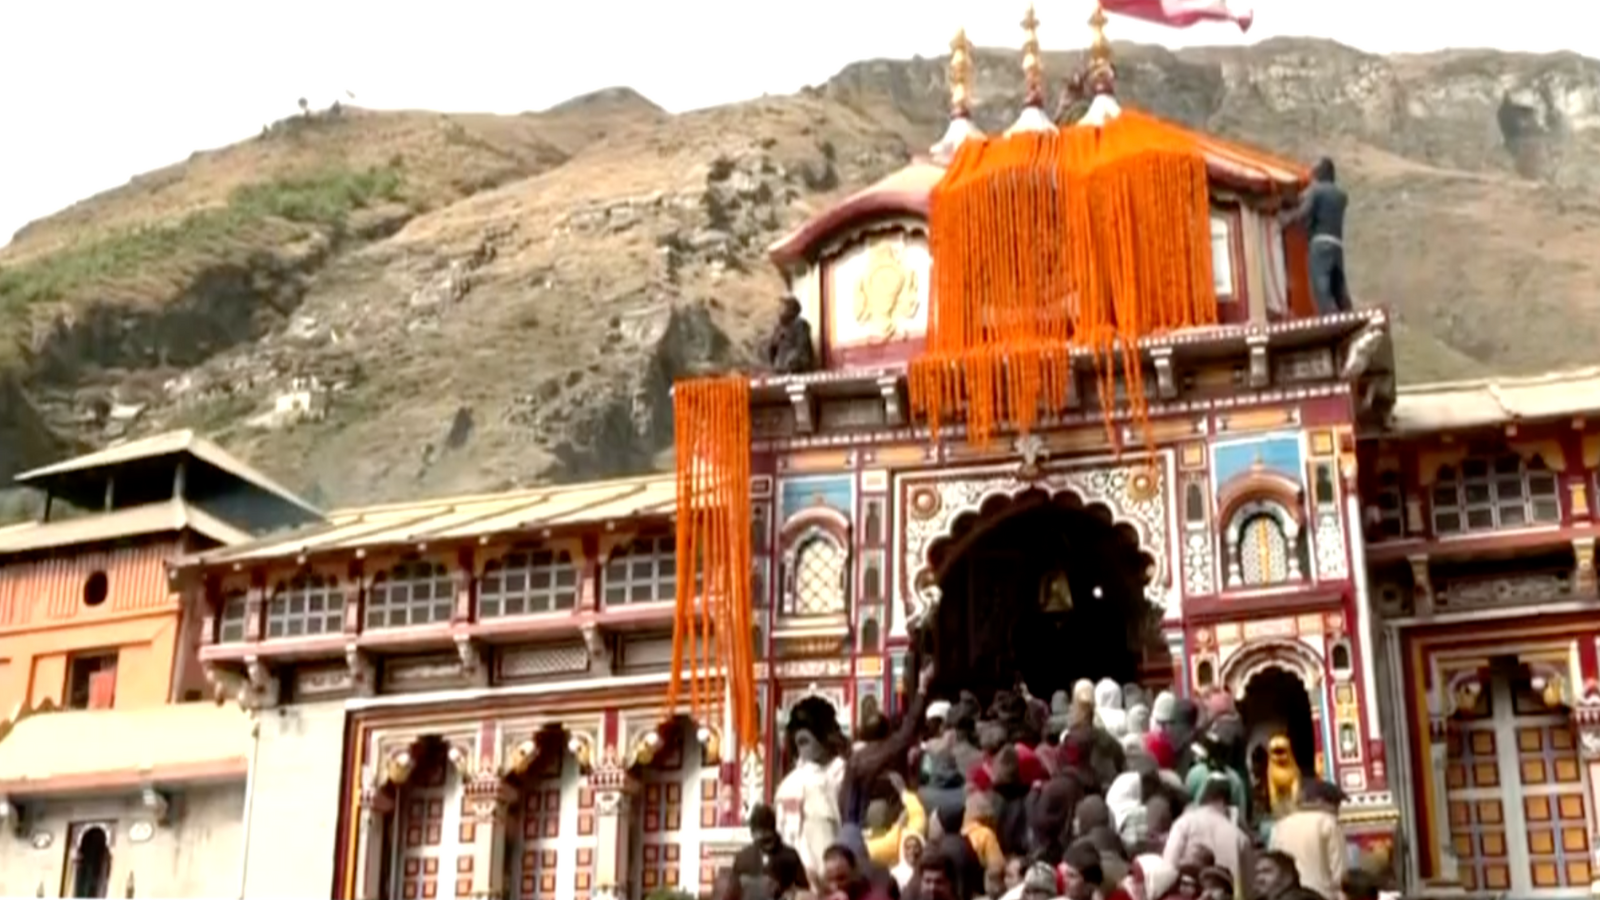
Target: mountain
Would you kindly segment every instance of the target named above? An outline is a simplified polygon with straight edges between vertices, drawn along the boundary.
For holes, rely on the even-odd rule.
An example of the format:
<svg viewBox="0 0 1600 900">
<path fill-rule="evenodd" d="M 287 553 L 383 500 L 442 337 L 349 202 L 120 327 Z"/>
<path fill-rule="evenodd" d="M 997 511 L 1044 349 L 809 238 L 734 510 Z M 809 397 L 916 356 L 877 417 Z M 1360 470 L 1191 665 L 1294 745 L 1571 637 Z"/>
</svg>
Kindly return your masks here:
<svg viewBox="0 0 1600 900">
<path fill-rule="evenodd" d="M 666 463 L 672 442 L 668 388 L 676 376 L 746 361 L 773 314 L 781 284 L 762 249 L 784 230 L 923 151 L 946 126 L 945 59 L 862 61 L 803 91 L 671 116 L 631 89 L 601 90 L 538 113 L 510 116 L 325 108 L 272 124 L 250 139 L 146 175 L 25 227 L 0 254 L 0 478 L 73 450 L 174 426 L 202 430 L 324 505 L 611 475 Z M 1322 41 L 1277 39 L 1241 49 L 1117 46 L 1120 99 L 1189 125 L 1306 158 L 1333 155 L 1353 198 L 1348 253 L 1357 301 L 1394 307 L 1403 376 L 1409 382 L 1587 364 L 1600 337 L 1600 259 L 1591 250 L 1600 219 L 1600 62 L 1575 56 L 1466 51 L 1383 57 Z M 983 49 L 976 56 L 977 120 L 989 131 L 1004 128 L 1023 97 L 1018 52 Z M 1046 68 L 1057 80 L 1082 64 L 1075 54 L 1047 54 Z"/>
</svg>

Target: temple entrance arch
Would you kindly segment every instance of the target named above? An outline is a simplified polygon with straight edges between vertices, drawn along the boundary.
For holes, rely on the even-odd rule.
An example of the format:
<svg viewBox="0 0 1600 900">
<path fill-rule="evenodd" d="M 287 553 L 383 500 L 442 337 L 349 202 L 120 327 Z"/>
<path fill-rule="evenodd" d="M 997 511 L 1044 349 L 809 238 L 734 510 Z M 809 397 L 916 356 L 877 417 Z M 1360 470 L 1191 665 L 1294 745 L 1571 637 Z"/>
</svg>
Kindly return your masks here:
<svg viewBox="0 0 1600 900">
<path fill-rule="evenodd" d="M 948 543 L 961 521 L 996 499 L 1014 499 L 1026 494 L 1070 494 L 1078 505 L 1114 525 L 1130 528 L 1151 566 L 1142 591 L 1146 601 L 1164 613 L 1174 593 L 1169 551 L 1173 522 L 1168 510 L 1172 453 L 1164 451 L 1132 461 L 1104 460 L 1061 465 L 1046 462 L 1050 454 L 1042 439 L 1035 435 L 1017 440 L 1018 463 L 908 474 L 896 480 L 896 519 L 899 524 L 897 574 L 901 613 L 895 620 L 895 633 L 915 632 L 931 621 L 943 595 L 942 578 L 931 552 L 935 544 Z"/>
<path fill-rule="evenodd" d="M 1316 777 L 1316 763 L 1320 742 L 1315 728 L 1317 700 L 1322 689 L 1323 663 L 1318 655 L 1297 640 L 1272 640 L 1247 645 L 1223 663 L 1219 676 L 1220 683 L 1236 700 L 1246 733 L 1246 744 L 1253 783 L 1259 780 L 1258 770 L 1270 739 L 1277 734 L 1288 736 L 1303 781 Z"/>
<path fill-rule="evenodd" d="M 1138 680 L 1147 645 L 1164 646 L 1159 634 L 1160 609 L 1150 602 L 1145 591 L 1159 566 L 1142 544 L 1139 529 L 1119 518 L 1105 502 L 1087 502 L 1076 492 L 1040 487 L 986 497 L 977 507 L 953 517 L 948 533 L 928 546 L 926 576 L 938 586 L 940 601 L 924 624 L 926 650 L 937 657 L 941 681 L 975 691 L 981 698 L 1013 685 L 1019 676 L 1035 696 L 1048 697 L 1078 680 L 1110 678 L 1120 683 Z"/>
</svg>

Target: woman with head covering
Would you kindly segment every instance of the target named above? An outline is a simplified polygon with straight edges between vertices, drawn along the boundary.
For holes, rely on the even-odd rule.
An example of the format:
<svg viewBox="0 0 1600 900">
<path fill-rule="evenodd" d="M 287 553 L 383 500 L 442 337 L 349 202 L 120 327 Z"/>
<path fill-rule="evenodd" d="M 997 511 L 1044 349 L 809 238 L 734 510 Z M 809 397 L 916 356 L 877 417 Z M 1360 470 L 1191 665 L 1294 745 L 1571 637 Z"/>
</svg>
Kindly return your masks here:
<svg viewBox="0 0 1600 900">
<path fill-rule="evenodd" d="M 1127 715 L 1127 726 L 1126 733 L 1121 739 L 1125 752 L 1129 754 L 1144 750 L 1146 736 L 1150 730 L 1150 709 L 1145 705 L 1141 703 L 1129 707 Z"/>
<path fill-rule="evenodd" d="M 917 873 L 917 867 L 925 851 L 926 843 L 922 835 L 913 832 L 904 834 L 901 840 L 899 861 L 890 872 L 904 892 Z"/>
<path fill-rule="evenodd" d="M 1126 733 L 1126 714 L 1122 706 L 1123 700 L 1122 689 L 1114 680 L 1107 678 L 1101 680 L 1094 689 L 1094 695 L 1096 711 L 1096 725 L 1120 740 L 1121 736 Z"/>
</svg>

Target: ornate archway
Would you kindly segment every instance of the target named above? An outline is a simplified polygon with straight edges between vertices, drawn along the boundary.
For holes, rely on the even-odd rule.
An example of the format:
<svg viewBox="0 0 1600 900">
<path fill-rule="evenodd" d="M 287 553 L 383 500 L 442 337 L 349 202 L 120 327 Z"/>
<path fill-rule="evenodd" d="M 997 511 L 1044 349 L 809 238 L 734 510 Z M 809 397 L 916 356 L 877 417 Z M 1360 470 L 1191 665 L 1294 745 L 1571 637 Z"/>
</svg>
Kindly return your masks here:
<svg viewBox="0 0 1600 900">
<path fill-rule="evenodd" d="M 1242 700 L 1252 678 L 1266 669 L 1280 669 L 1299 680 L 1306 690 L 1308 697 L 1317 697 L 1323 680 L 1323 660 L 1310 648 L 1300 641 L 1271 639 L 1248 643 L 1222 663 L 1217 680 L 1236 700 Z"/>
<path fill-rule="evenodd" d="M 959 522 L 976 520 L 990 501 L 1014 501 L 1031 491 L 1065 498 L 1084 510 L 1097 514 L 1114 527 L 1128 531 L 1151 564 L 1144 590 L 1146 599 L 1159 610 L 1168 609 L 1172 588 L 1170 546 L 1169 454 L 1159 453 L 1154 458 L 1133 462 L 1109 462 L 1098 465 L 1044 467 L 1026 453 L 1022 464 L 912 475 L 900 479 L 896 495 L 898 519 L 902 524 L 899 575 L 902 609 L 909 630 L 921 627 L 939 604 L 942 593 L 939 585 L 940 567 L 933 554 L 936 545 L 959 539 Z"/>
</svg>

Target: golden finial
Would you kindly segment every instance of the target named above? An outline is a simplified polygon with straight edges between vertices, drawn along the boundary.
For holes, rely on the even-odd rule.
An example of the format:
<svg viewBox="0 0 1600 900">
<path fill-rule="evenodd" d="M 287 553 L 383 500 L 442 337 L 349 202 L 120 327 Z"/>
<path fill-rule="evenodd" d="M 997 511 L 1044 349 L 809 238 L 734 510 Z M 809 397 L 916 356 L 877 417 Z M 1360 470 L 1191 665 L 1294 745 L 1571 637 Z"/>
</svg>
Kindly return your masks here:
<svg viewBox="0 0 1600 900">
<path fill-rule="evenodd" d="M 1089 52 L 1088 76 L 1089 88 L 1093 94 L 1113 94 L 1114 80 L 1111 45 L 1104 31 L 1108 21 L 1101 3 L 1096 2 L 1093 12 L 1088 21 L 1091 32 L 1091 38 Z"/>
<path fill-rule="evenodd" d="M 1038 33 L 1039 22 L 1036 15 L 1034 4 L 1030 2 L 1021 23 L 1025 36 L 1023 46 L 1022 66 L 1025 78 L 1026 90 L 1025 104 L 1029 107 L 1042 107 L 1044 100 L 1042 61 Z"/>
<path fill-rule="evenodd" d="M 950 43 L 950 58 L 948 70 L 948 78 L 951 100 L 951 118 L 962 119 L 967 118 L 971 113 L 973 68 L 972 59 L 972 45 L 963 27 L 956 34 Z"/>
</svg>

